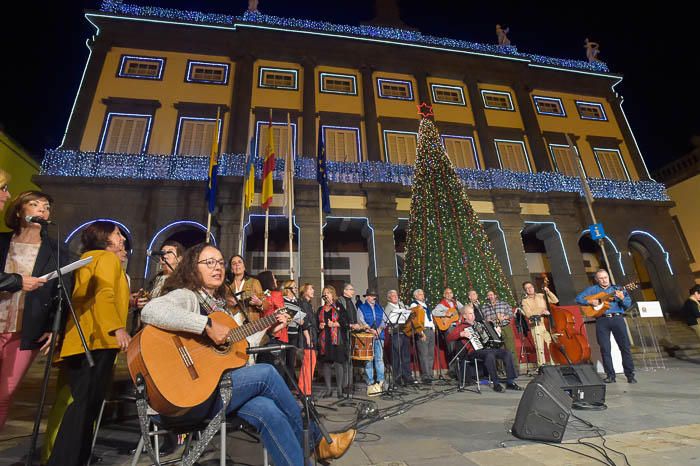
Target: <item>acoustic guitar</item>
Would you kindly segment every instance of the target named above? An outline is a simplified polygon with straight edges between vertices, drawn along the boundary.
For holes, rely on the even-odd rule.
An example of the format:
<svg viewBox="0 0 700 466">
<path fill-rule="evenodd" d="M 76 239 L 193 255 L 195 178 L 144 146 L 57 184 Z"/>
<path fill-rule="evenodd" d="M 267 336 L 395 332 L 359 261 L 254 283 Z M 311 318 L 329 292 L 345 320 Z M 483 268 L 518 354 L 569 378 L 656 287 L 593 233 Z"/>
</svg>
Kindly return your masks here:
<svg viewBox="0 0 700 466">
<path fill-rule="evenodd" d="M 615 297 L 615 291 L 620 291 L 624 290 L 631 291 L 639 287 L 639 281 L 635 281 L 627 284 L 620 288 L 613 285 L 614 289 L 609 292 L 602 291 L 593 295 L 584 296 L 584 299 L 588 301 L 599 300 L 601 304 L 595 305 L 581 306 L 582 313 L 587 317 L 592 318 L 596 318 L 601 316 L 610 308 L 610 304 Z"/>
<path fill-rule="evenodd" d="M 458 311 L 456 307 L 452 307 L 447 311 L 445 316 L 433 316 L 433 320 L 436 326 L 439 330 L 444 332 L 448 330 L 452 324 L 457 322 L 459 319 Z"/>
<path fill-rule="evenodd" d="M 274 324 L 278 314 L 290 311 L 283 307 L 274 313 L 248 324 L 240 326 L 225 312 L 214 312 L 208 315 L 212 321 L 225 325 L 231 329 L 224 344 L 217 345 L 205 335 L 168 331 L 149 325 L 134 336 L 127 350 L 127 362 L 129 371 L 134 383 L 139 376 L 144 380 L 148 396 L 149 405 L 160 414 L 168 416 L 179 416 L 208 399 L 217 387 L 224 371 L 244 366 L 248 360 L 246 350 L 248 346 L 247 337 L 263 330 Z"/>
</svg>

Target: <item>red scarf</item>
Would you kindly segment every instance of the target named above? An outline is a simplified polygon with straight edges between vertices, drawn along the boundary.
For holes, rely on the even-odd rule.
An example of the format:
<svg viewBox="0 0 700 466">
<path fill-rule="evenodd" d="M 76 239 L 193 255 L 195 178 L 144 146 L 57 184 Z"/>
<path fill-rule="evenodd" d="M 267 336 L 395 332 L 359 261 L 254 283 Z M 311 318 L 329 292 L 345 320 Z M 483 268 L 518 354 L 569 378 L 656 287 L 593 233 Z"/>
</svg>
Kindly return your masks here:
<svg viewBox="0 0 700 466">
<path fill-rule="evenodd" d="M 339 327 L 328 327 L 327 324 L 320 333 L 320 353 L 326 355 L 326 331 L 330 329 L 331 337 L 331 344 L 337 347 L 339 338 Z M 328 319 L 327 319 L 326 315 L 330 310 L 330 319 L 333 323 L 338 321 L 338 312 L 334 305 L 326 305 L 322 307 L 319 313 L 319 321 L 326 323 Z"/>
</svg>

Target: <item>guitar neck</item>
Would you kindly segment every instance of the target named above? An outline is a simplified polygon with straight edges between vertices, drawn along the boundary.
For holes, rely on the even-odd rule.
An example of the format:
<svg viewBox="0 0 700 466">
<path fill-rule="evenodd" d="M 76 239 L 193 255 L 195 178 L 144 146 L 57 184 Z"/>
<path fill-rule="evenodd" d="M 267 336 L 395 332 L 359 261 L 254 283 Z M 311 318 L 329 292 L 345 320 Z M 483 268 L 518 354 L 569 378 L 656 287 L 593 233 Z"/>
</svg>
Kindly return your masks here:
<svg viewBox="0 0 700 466">
<path fill-rule="evenodd" d="M 276 322 L 276 314 L 272 314 L 262 318 L 249 324 L 243 325 L 231 330 L 229 334 L 233 342 L 237 342 L 242 340 L 249 336 L 264 330 L 266 329 Z"/>
</svg>

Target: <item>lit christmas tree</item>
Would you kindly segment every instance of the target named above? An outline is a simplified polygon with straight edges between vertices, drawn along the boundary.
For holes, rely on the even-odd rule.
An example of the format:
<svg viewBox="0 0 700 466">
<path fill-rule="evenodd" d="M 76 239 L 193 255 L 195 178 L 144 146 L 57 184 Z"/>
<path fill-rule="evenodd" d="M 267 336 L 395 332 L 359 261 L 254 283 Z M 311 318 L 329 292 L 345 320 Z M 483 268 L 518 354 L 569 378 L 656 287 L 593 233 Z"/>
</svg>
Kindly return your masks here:
<svg viewBox="0 0 700 466">
<path fill-rule="evenodd" d="M 428 304 L 434 306 L 442 299 L 444 288 L 451 287 L 459 301 L 466 302 L 468 290 L 475 289 L 479 294 L 483 301 L 488 290 L 494 290 L 501 300 L 514 304 L 512 293 L 487 236 L 470 203 L 466 191 L 454 170 L 445 150 L 434 122 L 427 117 L 433 112 L 420 112 L 424 117 L 420 123 L 409 220 L 407 232 L 405 263 L 400 286 L 402 298 L 411 302 L 413 290 L 420 288 L 424 290 Z"/>
</svg>

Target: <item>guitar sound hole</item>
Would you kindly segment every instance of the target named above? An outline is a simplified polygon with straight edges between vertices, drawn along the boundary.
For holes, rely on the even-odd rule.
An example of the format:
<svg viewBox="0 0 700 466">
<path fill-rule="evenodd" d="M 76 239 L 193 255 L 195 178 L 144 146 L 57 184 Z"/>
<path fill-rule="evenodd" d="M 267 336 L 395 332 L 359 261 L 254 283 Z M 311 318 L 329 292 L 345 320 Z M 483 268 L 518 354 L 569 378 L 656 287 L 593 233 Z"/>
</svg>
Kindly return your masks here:
<svg viewBox="0 0 700 466">
<path fill-rule="evenodd" d="M 213 345 L 212 347 L 215 352 L 221 354 L 226 354 L 230 351 L 232 347 L 232 343 L 229 341 L 225 342 L 225 343 L 217 345 Z"/>
</svg>

